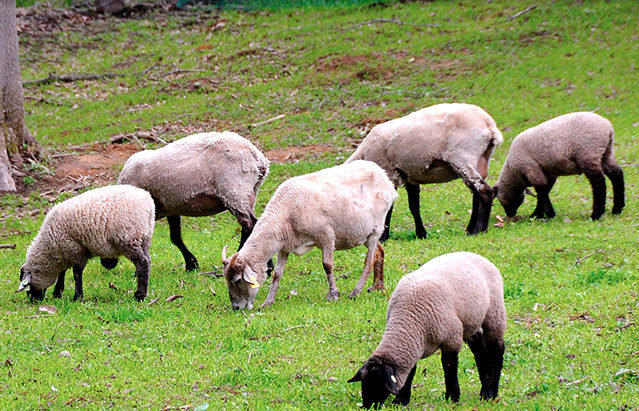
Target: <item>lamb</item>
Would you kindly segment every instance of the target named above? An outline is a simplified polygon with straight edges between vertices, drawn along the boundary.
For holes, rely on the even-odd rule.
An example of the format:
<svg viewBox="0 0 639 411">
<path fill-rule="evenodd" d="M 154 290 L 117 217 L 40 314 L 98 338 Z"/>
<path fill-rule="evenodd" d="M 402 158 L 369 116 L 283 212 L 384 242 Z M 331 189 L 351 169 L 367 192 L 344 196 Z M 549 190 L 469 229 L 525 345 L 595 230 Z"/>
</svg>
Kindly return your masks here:
<svg viewBox="0 0 639 411">
<path fill-rule="evenodd" d="M 468 252 L 456 252 L 440 256 L 429 261 L 414 272 L 403 277 L 399 282 L 390 300 L 387 311 L 387 325 L 380 344 L 369 359 L 348 382 L 361 381 L 364 408 L 380 407 L 391 393 L 395 395 L 394 404 L 408 405 L 410 398 L 412 381 L 416 371 L 416 364 L 419 359 L 428 357 L 440 349 L 446 389 L 445 398 L 458 403 L 460 392 L 457 375 L 458 355 L 465 340 L 474 355 L 481 383 L 481 399 L 496 399 L 503 361 L 506 318 L 501 274 L 494 264 L 482 256 Z"/>
<path fill-rule="evenodd" d="M 461 178 L 473 193 L 473 209 L 467 229 L 467 234 L 475 234 L 487 230 L 493 198 L 492 188 L 485 180 L 487 176 L 489 161 L 496 147 L 502 144 L 503 138 L 492 117 L 481 108 L 468 104 L 439 104 L 412 113 L 404 117 L 392 120 L 374 127 L 347 161 L 362 159 L 376 162 L 386 171 L 396 188 L 403 184 L 407 191 L 409 208 L 414 218 L 417 238 L 426 238 L 426 232 L 419 213 L 419 184 L 441 183 Z M 391 207 L 386 219 L 386 228 L 381 240 L 388 240 L 390 231 Z"/>
<path fill-rule="evenodd" d="M 20 278 L 21 282 L 18 291 L 26 291 L 31 298 L 42 300 L 47 288 L 56 283 L 53 296 L 60 299 L 64 290 L 64 281 L 66 270 L 72 266 L 75 283 L 75 300 L 83 300 L 82 274 L 88 260 L 95 256 L 103 258 L 108 262 L 117 262 L 118 256 L 123 255 L 132 261 L 136 268 L 137 286 L 134 296 L 139 302 L 147 296 L 150 267 L 149 249 L 153 235 L 155 210 L 153 201 L 149 193 L 139 188 L 128 185 L 102 187 L 86 192 L 56 205 L 48 213 L 38 233 L 26 253 L 26 263 L 21 267 Z"/>
<path fill-rule="evenodd" d="M 167 218 L 172 243 L 176 245 L 184 257 L 186 270 L 190 271 L 199 268 L 198 260 L 187 248 L 182 240 L 181 229 L 181 216 L 208 216 L 229 210 L 241 227 L 240 249 L 251 233 L 257 220 L 253 211 L 258 191 L 269 171 L 269 161 L 251 142 L 235 133 L 229 132 L 212 132 L 197 134 L 185 137 L 156 150 L 147 150 L 135 154 L 129 158 L 119 176 L 118 184 L 130 184 L 144 189 L 150 192 L 156 204 L 156 219 Z"/>
<path fill-rule="evenodd" d="M 514 217 L 523 201 L 527 187 L 533 186 L 537 194 L 537 205 L 531 217 L 542 218 L 553 218 L 556 214 L 548 196 L 558 176 L 572 175 L 584 173 L 589 180 L 593 190 L 593 207 L 591 218 L 596 221 L 605 213 L 606 185 L 604 174 L 611 180 L 613 187 L 613 214 L 620 214 L 625 205 L 624 192 L 624 175 L 616 160 L 613 149 L 614 139 L 614 131 L 610 122 L 599 115 L 589 112 L 575 112 L 554 118 L 521 133 L 514 139 L 497 182 L 494 187 L 496 195 L 503 207 L 507 216 Z"/>
<path fill-rule="evenodd" d="M 236 309 L 252 309 L 255 298 L 266 277 L 265 271 L 267 261 L 277 252 L 277 260 L 270 290 L 263 306 L 272 306 L 289 254 L 303 255 L 314 247 L 321 248 L 323 265 L 329 284 L 328 301 L 337 300 L 340 294 L 335 283 L 333 268 L 333 251 L 348 249 L 364 244 L 368 249 L 362 274 L 350 297 L 354 298 L 360 293 L 371 271 L 375 274 L 372 289 L 384 289 L 383 265 L 384 251 L 378 240 L 384 229 L 384 217 L 397 196 L 395 189 L 383 170 L 374 163 L 366 161 L 356 161 L 292 178 L 280 185 L 267 205 L 254 230 L 241 250 L 227 259 L 225 246 L 221 254 L 232 306 Z"/>
</svg>

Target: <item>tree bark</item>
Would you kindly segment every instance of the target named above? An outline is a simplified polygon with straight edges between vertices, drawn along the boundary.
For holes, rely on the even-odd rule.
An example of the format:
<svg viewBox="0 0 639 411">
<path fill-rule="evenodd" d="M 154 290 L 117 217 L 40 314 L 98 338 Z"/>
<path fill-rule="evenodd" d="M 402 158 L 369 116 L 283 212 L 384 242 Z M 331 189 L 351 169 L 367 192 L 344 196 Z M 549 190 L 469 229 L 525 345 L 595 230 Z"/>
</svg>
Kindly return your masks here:
<svg viewBox="0 0 639 411">
<path fill-rule="evenodd" d="M 16 190 L 15 182 L 12 175 L 12 166 L 23 164 L 24 158 L 40 156 L 42 148 L 29 131 L 25 122 L 24 98 L 21 82 L 16 14 L 16 0 L 0 0 L 0 190 L 12 191 Z"/>
</svg>

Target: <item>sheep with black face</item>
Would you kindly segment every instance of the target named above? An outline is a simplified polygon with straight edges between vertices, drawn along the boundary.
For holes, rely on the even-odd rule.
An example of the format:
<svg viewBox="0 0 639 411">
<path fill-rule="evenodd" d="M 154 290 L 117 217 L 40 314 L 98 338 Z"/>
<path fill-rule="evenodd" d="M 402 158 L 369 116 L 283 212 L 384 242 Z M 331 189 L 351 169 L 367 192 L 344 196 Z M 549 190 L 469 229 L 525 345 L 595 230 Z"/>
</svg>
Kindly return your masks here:
<svg viewBox="0 0 639 411">
<path fill-rule="evenodd" d="M 468 344 L 475 358 L 481 383 L 480 395 L 484 399 L 496 398 L 503 361 L 506 315 L 501 274 L 494 264 L 482 256 L 467 252 L 456 252 L 434 258 L 412 273 L 404 276 L 399 282 L 388 304 L 386 329 L 379 345 L 372 355 L 349 382 L 361 381 L 363 407 L 381 406 L 390 394 L 397 396 L 392 403 L 406 405 L 410 402 L 412 380 L 415 374 L 418 360 L 427 357 L 440 350 L 445 379 L 446 398 L 454 402 L 459 402 L 460 392 L 457 375 L 458 356 L 464 341 Z"/>
</svg>

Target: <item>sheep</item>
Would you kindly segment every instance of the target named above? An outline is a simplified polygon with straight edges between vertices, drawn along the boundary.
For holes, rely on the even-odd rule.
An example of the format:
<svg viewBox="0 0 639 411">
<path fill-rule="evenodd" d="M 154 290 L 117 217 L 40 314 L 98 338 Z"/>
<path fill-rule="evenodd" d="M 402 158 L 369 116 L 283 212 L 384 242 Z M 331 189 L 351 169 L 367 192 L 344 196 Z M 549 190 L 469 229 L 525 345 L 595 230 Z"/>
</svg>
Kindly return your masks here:
<svg viewBox="0 0 639 411">
<path fill-rule="evenodd" d="M 411 386 L 418 360 L 429 356 L 441 349 L 441 358 L 445 379 L 445 399 L 459 402 L 460 391 L 457 376 L 458 355 L 465 340 L 474 355 L 481 383 L 480 395 L 483 400 L 497 398 L 499 380 L 503 363 L 506 317 L 501 274 L 494 264 L 482 256 L 468 252 L 454 252 L 434 258 L 414 272 L 402 277 L 391 297 L 387 311 L 387 324 L 380 344 L 369 359 L 348 382 L 361 381 L 364 408 L 380 407 L 391 393 L 395 395 L 394 404 L 406 405 L 410 402 Z"/>
<path fill-rule="evenodd" d="M 613 187 L 613 214 L 620 214 L 625 205 L 624 192 L 624 175 L 615 158 L 613 144 L 614 131 L 610 122 L 601 116 L 590 112 L 575 112 L 554 118 L 522 132 L 514 139 L 495 187 L 495 192 L 508 217 L 514 217 L 523 201 L 528 187 L 533 186 L 537 194 L 537 205 L 530 218 L 553 218 L 556 214 L 548 195 L 558 176 L 572 175 L 584 173 L 590 182 L 593 193 L 593 207 L 591 218 L 596 221 L 605 213 L 606 185 L 604 174 L 611 180 Z"/>
<path fill-rule="evenodd" d="M 255 298 L 266 277 L 265 272 L 266 262 L 277 252 L 277 260 L 269 293 L 262 307 L 272 306 L 289 254 L 303 255 L 314 247 L 321 249 L 323 266 L 329 283 L 328 301 L 338 300 L 340 294 L 335 283 L 333 271 L 333 251 L 353 248 L 364 243 L 368 250 L 362 274 L 350 297 L 355 298 L 361 291 L 371 271 L 374 272 L 373 286 L 369 289 L 384 289 L 383 265 L 384 251 L 378 240 L 384 229 L 384 217 L 398 194 L 382 169 L 374 163 L 366 161 L 356 161 L 351 163 L 292 178 L 280 185 L 267 205 L 254 230 L 241 250 L 227 259 L 225 247 L 222 251 L 222 260 L 232 306 L 236 309 L 252 309 Z"/>
<path fill-rule="evenodd" d="M 150 194 L 142 189 L 128 185 L 102 187 L 89 191 L 59 203 L 48 212 L 38 233 L 26 253 L 26 261 L 20 272 L 20 285 L 17 291 L 26 291 L 31 298 L 42 300 L 47 288 L 56 283 L 53 294 L 54 298 L 60 298 L 64 290 L 64 281 L 66 270 L 72 266 L 75 283 L 75 291 L 74 300 L 83 300 L 82 274 L 88 260 L 95 256 L 101 257 L 104 261 L 117 263 L 118 256 L 123 255 L 132 261 L 136 268 L 137 286 L 134 296 L 139 302 L 147 296 L 150 267 L 150 257 L 149 250 L 154 229 L 155 206 Z"/>
<path fill-rule="evenodd" d="M 407 192 L 409 207 L 415 222 L 417 238 L 426 238 L 426 233 L 419 211 L 419 184 L 441 183 L 461 178 L 473 193 L 473 209 L 467 229 L 467 234 L 475 234 L 487 230 L 493 198 L 492 188 L 485 180 L 487 176 L 489 161 L 496 147 L 502 144 L 503 138 L 492 117 L 481 108 L 468 104 L 438 104 L 378 125 L 374 127 L 346 162 L 362 159 L 374 161 L 386 171 L 396 188 L 404 184 Z M 385 241 L 389 238 L 392 207 L 386 217 L 386 229 L 380 240 Z"/>
<path fill-rule="evenodd" d="M 229 210 L 241 227 L 240 249 L 251 233 L 257 220 L 253 211 L 258 191 L 269 171 L 269 161 L 251 142 L 235 133 L 229 132 L 212 132 L 190 135 L 156 150 L 147 150 L 134 154 L 128 159 L 119 175 L 118 184 L 128 184 L 140 187 L 150 192 L 156 204 L 156 219 L 167 218 L 172 243 L 176 245 L 184 257 L 186 270 L 190 271 L 199 268 L 197 259 L 184 244 L 181 233 L 181 216 L 208 216 Z"/>
</svg>

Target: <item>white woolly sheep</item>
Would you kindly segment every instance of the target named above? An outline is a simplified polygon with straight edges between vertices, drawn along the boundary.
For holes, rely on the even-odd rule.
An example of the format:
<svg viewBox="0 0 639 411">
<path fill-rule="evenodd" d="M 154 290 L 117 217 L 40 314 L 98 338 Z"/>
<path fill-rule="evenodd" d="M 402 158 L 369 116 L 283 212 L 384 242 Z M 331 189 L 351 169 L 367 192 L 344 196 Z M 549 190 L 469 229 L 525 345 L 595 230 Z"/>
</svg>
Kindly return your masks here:
<svg viewBox="0 0 639 411">
<path fill-rule="evenodd" d="M 597 221 L 605 211 L 606 191 L 605 174 L 612 182 L 614 200 L 612 214 L 619 214 L 625 205 L 624 192 L 624 175 L 616 160 L 614 153 L 614 131 L 610 122 L 599 115 L 589 112 L 576 112 L 554 118 L 521 133 L 514 139 L 495 187 L 496 195 L 508 216 L 513 217 L 524 200 L 526 188 L 533 185 L 537 194 L 537 205 L 531 217 L 542 218 L 553 218 L 556 214 L 548 195 L 558 176 L 585 174 L 591 184 L 593 193 L 593 210 L 590 218 Z"/>
<path fill-rule="evenodd" d="M 235 133 L 229 132 L 192 134 L 156 150 L 148 150 L 137 153 L 129 158 L 120 174 L 117 184 L 130 184 L 144 189 L 150 192 L 156 204 L 156 220 L 166 217 L 169 225 L 171 241 L 178 247 L 184 257 L 186 271 L 198 269 L 197 258 L 186 248 L 181 235 L 181 216 L 208 216 L 229 210 L 241 227 L 240 249 L 251 233 L 257 220 L 253 211 L 258 191 L 269 171 L 269 161 L 251 142 Z"/>
<path fill-rule="evenodd" d="M 441 183 L 461 178 L 473 193 L 473 208 L 467 231 L 471 235 L 487 230 L 493 196 L 492 188 L 485 180 L 487 176 L 489 161 L 495 149 L 503 142 L 503 138 L 492 117 L 481 108 L 468 104 L 439 104 L 412 113 L 406 116 L 380 124 L 374 127 L 347 161 L 362 159 L 376 162 L 386 171 L 396 188 L 403 184 L 407 191 L 409 208 L 414 218 L 417 238 L 426 238 L 426 233 L 419 211 L 419 184 Z M 389 236 L 392 207 L 386 218 L 386 228 L 381 240 L 385 241 Z"/>
<path fill-rule="evenodd" d="M 374 163 L 366 161 L 357 161 L 351 163 L 292 178 L 281 184 L 267 205 L 253 232 L 239 252 L 227 259 L 226 246 L 222 252 L 222 259 L 232 305 L 235 309 L 252 308 L 257 292 L 265 280 L 266 263 L 277 252 L 277 261 L 270 290 L 263 306 L 272 306 L 289 253 L 301 255 L 316 247 L 321 248 L 323 265 L 329 284 L 328 301 L 337 300 L 339 296 L 333 273 L 333 251 L 348 249 L 364 244 L 368 249 L 362 274 L 350 297 L 354 298 L 360 293 L 371 271 L 375 272 L 372 289 L 383 289 L 383 249 L 378 240 L 384 229 L 384 217 L 397 195 L 392 184 L 382 169 Z"/>
<path fill-rule="evenodd" d="M 419 359 L 428 357 L 440 349 L 446 389 L 445 398 L 458 403 L 460 392 L 457 375 L 458 355 L 465 340 L 474 355 L 481 383 L 480 395 L 484 399 L 496 398 L 503 361 L 506 320 L 502 278 L 498 269 L 487 259 L 477 254 L 466 252 L 456 252 L 434 258 L 412 273 L 404 276 L 399 282 L 390 300 L 387 311 L 387 324 L 382 340 L 372 355 L 349 382 L 361 381 L 364 408 L 380 407 L 391 393 L 395 395 L 394 404 L 408 405 L 410 399 L 412 382 Z"/>
<path fill-rule="evenodd" d="M 149 193 L 139 188 L 127 185 L 104 187 L 89 191 L 59 203 L 48 212 L 38 233 L 26 253 L 26 261 L 21 270 L 19 291 L 26 291 L 32 298 L 43 299 L 46 289 L 56 283 L 53 295 L 57 299 L 63 294 L 65 273 L 72 266 L 75 283 L 75 293 L 74 300 L 83 300 L 82 276 L 83 271 L 89 259 L 96 256 L 101 257 L 105 266 L 105 261 L 117 263 L 117 257 L 123 255 L 132 261 L 136 268 L 137 289 L 134 295 L 139 302 L 147 296 L 150 266 L 149 248 L 151 244 L 154 227 L 154 203 Z"/>
</svg>

